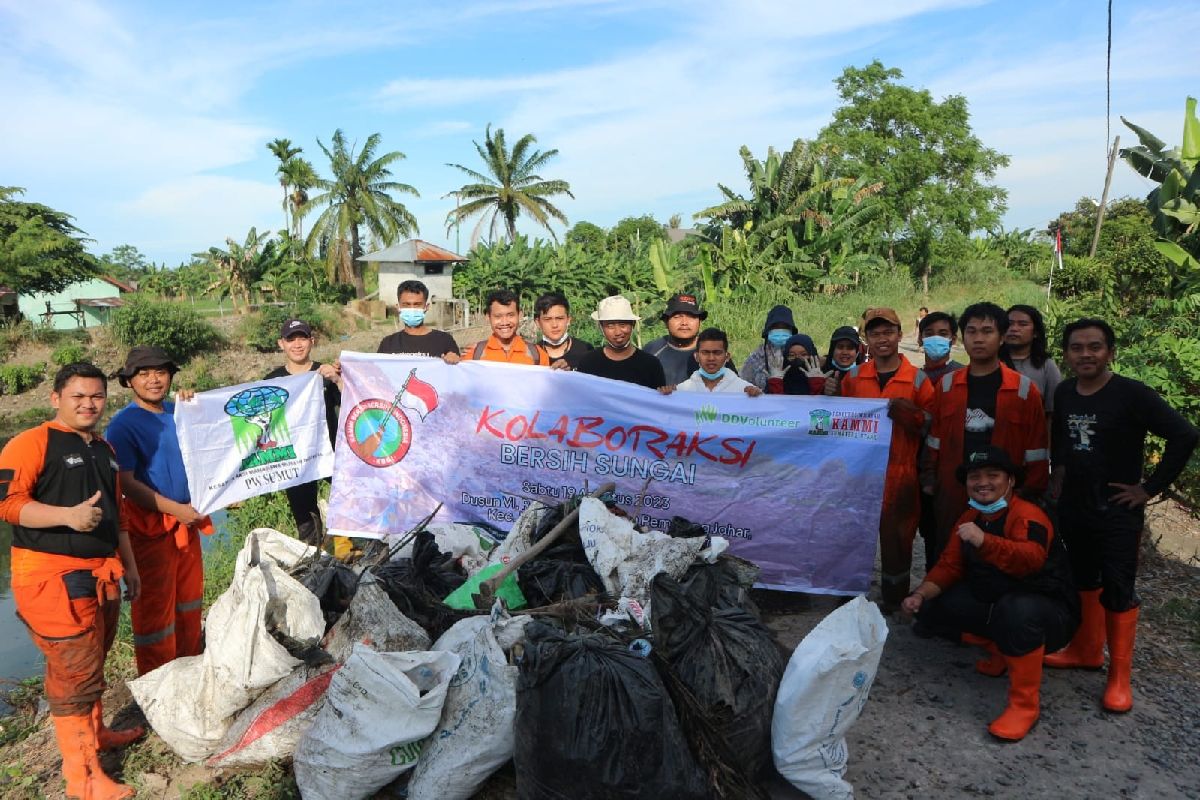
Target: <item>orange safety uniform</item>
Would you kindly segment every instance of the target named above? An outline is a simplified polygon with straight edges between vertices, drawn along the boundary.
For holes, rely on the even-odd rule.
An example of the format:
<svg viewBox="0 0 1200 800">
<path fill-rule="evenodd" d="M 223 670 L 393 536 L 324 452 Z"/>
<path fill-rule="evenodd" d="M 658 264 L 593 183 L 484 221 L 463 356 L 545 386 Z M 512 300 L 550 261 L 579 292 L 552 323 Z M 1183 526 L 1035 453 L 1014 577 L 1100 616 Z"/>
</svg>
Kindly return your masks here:
<svg viewBox="0 0 1200 800">
<path fill-rule="evenodd" d="M 929 427 L 935 407 L 936 392 L 932 381 L 901 354 L 900 363 L 894 374 L 880 390 L 876 361 L 870 361 L 855 366 L 846 373 L 841 382 L 841 394 L 846 397 L 902 399 L 912 402 L 918 408 L 912 420 L 897 420 L 893 426 L 879 527 L 881 571 L 881 590 L 885 603 L 898 604 L 908 594 L 912 556 L 912 548 L 920 518 L 920 489 L 918 457 L 923 436 Z"/>
<path fill-rule="evenodd" d="M 121 528 L 117 463 L 111 447 L 96 435 L 89 440 L 54 420 L 18 434 L 0 452 L 0 516 L 13 526 L 11 581 L 17 613 L 46 659 L 45 695 L 53 716 L 87 715 L 104 690 L 103 663 L 114 638 L 120 606 L 118 579 L 125 573 L 117 554 L 118 532 Z M 20 525 L 21 510 L 32 501 L 65 508 L 82 503 L 99 491 L 101 496 L 96 505 L 104 515 L 94 530 L 82 533 L 68 527 L 32 528 Z"/>
<path fill-rule="evenodd" d="M 132 788 L 113 782 L 102 770 L 97 751 L 122 746 L 142 735 L 144 730 L 110 731 L 103 724 L 104 664 L 117 630 L 121 603 L 119 580 L 125 573 L 119 554 L 119 532 L 125 528 L 121 513 L 118 464 L 111 446 L 97 435 L 87 438 L 54 420 L 16 435 L 0 452 L 0 517 L 12 525 L 11 584 L 16 610 L 45 659 L 44 689 L 62 758 L 67 797 L 118 800 L 132 796 Z M 81 532 L 64 525 L 40 528 L 21 525 L 21 511 L 32 502 L 59 507 L 73 507 L 89 501 L 98 491 L 100 496 L 93 505 L 102 511 L 101 519 L 91 531 Z"/>
<path fill-rule="evenodd" d="M 968 398 L 968 368 L 947 373 L 936 384 L 936 409 L 932 426 L 927 438 L 922 473 L 922 484 L 934 487 L 934 505 L 937 528 L 937 552 L 942 552 L 959 517 L 967 507 L 966 488 L 956 479 L 955 471 L 963 461 L 965 424 Z M 996 397 L 995 420 L 989 443 L 1005 450 L 1012 462 L 1024 468 L 1023 493 L 1040 494 L 1046 489 L 1049 475 L 1049 460 L 1045 411 L 1039 391 L 1029 378 L 1001 364 L 1001 385 Z"/>
<path fill-rule="evenodd" d="M 506 352 L 495 335 L 490 335 L 485 342 L 478 343 L 467 351 L 463 358 L 470 360 L 476 360 L 518 364 L 550 366 L 550 358 L 541 346 L 525 340 L 521 336 L 514 337 L 510 350 Z"/>
<path fill-rule="evenodd" d="M 142 675 L 179 657 L 199 655 L 202 651 L 202 606 L 204 578 L 199 533 L 212 534 L 211 520 L 205 517 L 200 526 L 190 529 L 172 515 L 143 508 L 125 497 L 124 510 L 129 525 L 130 541 L 142 583 L 142 595 L 131 604 L 131 618 L 138 675 Z"/>
</svg>

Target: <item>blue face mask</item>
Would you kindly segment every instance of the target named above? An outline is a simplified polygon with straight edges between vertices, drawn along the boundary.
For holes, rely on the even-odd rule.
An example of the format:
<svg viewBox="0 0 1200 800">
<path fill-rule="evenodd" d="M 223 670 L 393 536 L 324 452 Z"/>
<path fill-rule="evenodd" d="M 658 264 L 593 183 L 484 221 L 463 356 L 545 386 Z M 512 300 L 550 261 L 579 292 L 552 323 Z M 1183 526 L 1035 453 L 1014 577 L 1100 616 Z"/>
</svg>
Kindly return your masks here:
<svg viewBox="0 0 1200 800">
<path fill-rule="evenodd" d="M 723 366 L 716 372 L 712 373 L 707 372 L 701 367 L 698 368 L 699 375 L 708 380 L 717 380 L 723 376 L 726 372 L 727 368 Z"/>
<path fill-rule="evenodd" d="M 406 308 L 399 311 L 400 320 L 407 326 L 412 327 L 417 327 L 423 324 L 426 314 L 425 310 L 421 309 Z"/>
<path fill-rule="evenodd" d="M 787 342 L 792 335 L 789 330 L 775 329 L 768 332 L 767 337 L 767 341 L 773 346 L 782 348 Z"/>
<path fill-rule="evenodd" d="M 951 346 L 951 342 L 949 338 L 937 335 L 924 337 L 922 341 L 922 346 L 925 353 L 928 358 L 933 361 L 937 361 L 946 357 L 950 352 Z"/>
<path fill-rule="evenodd" d="M 1008 502 L 1006 498 L 1002 497 L 992 503 L 985 505 L 973 499 L 968 499 L 968 505 L 972 508 L 986 515 L 994 514 L 1004 510 L 1008 507 Z"/>
<path fill-rule="evenodd" d="M 847 372 L 856 366 L 855 362 L 851 362 L 850 364 L 844 366 L 839 363 L 835 361 L 832 361 L 832 365 L 836 368 L 835 369 L 841 372 Z"/>
</svg>

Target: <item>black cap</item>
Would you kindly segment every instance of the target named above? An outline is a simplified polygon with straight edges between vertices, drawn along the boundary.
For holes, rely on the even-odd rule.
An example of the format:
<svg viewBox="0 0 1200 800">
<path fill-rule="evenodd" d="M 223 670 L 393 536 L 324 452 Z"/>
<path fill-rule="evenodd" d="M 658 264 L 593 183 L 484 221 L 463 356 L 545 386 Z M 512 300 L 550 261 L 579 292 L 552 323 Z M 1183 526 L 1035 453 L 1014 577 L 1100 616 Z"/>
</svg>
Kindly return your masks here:
<svg viewBox="0 0 1200 800">
<path fill-rule="evenodd" d="M 142 369 L 158 367 L 166 367 L 173 375 L 179 371 L 177 366 L 163 348 L 153 346 L 136 346 L 129 351 L 124 367 L 118 371 L 117 376 L 120 386 L 129 387 L 128 380 Z"/>
<path fill-rule="evenodd" d="M 312 327 L 306 322 L 299 319 L 289 319 L 283 323 L 280 334 L 280 338 L 285 340 L 290 336 L 297 334 L 301 334 L 310 339 L 312 335 Z"/>
<path fill-rule="evenodd" d="M 691 294 L 677 293 L 670 298 L 665 311 L 661 314 L 661 319 L 665 321 L 675 314 L 682 313 L 694 316 L 703 321 L 708 317 L 707 312 L 700 309 L 697 297 Z"/>
<path fill-rule="evenodd" d="M 852 326 L 841 326 L 835 330 L 831 336 L 830 343 L 831 350 L 836 341 L 848 341 L 858 346 L 862 343 L 857 329 Z"/>
<path fill-rule="evenodd" d="M 999 468 L 1015 478 L 1018 485 L 1022 479 L 1022 469 L 1015 465 L 1005 450 L 995 445 L 990 445 L 970 452 L 956 471 L 956 476 L 958 481 L 965 484 L 967 473 L 972 470 L 987 467 Z"/>
</svg>

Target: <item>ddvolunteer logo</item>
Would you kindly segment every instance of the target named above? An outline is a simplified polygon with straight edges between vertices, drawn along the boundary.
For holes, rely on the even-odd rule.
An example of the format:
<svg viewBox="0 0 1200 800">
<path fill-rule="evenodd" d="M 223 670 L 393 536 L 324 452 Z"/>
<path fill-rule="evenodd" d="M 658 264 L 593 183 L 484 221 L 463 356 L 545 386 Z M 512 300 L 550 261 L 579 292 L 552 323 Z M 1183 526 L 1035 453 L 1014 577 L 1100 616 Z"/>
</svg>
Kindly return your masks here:
<svg viewBox="0 0 1200 800">
<path fill-rule="evenodd" d="M 378 398 L 371 398 L 359 402 L 348 414 L 344 430 L 346 440 L 352 450 L 364 463 L 377 468 L 385 468 L 400 462 L 411 449 L 413 433 L 412 424 L 401 407 L 414 411 L 422 422 L 438 407 L 439 399 L 435 387 L 417 378 L 415 368 L 410 371 L 401 388 L 390 401 Z"/>
<path fill-rule="evenodd" d="M 763 428 L 798 428 L 802 425 L 798 420 L 776 417 L 755 416 L 733 413 L 720 413 L 715 406 L 707 404 L 694 411 L 696 425 L 701 426 L 718 422 L 725 424 Z"/>
<path fill-rule="evenodd" d="M 260 386 L 241 391 L 230 397 L 223 410 L 229 415 L 234 434 L 235 445 L 242 457 L 239 472 L 260 466 L 295 459 L 295 450 L 291 441 L 286 416 L 286 410 L 289 393 L 284 388 L 276 386 Z"/>
</svg>

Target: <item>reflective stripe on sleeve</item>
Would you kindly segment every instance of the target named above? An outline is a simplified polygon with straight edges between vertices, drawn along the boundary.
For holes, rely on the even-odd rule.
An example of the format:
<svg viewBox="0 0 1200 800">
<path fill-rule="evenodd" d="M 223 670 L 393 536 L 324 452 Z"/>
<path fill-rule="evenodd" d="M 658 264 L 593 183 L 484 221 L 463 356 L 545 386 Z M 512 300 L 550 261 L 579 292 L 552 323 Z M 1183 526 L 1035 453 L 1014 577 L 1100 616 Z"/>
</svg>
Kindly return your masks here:
<svg viewBox="0 0 1200 800">
<path fill-rule="evenodd" d="M 1048 451 L 1044 448 L 1036 449 L 1026 450 L 1024 453 L 1024 459 L 1026 463 L 1037 461 L 1043 461 L 1048 460 Z"/>
</svg>

